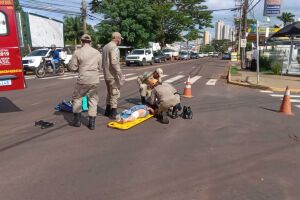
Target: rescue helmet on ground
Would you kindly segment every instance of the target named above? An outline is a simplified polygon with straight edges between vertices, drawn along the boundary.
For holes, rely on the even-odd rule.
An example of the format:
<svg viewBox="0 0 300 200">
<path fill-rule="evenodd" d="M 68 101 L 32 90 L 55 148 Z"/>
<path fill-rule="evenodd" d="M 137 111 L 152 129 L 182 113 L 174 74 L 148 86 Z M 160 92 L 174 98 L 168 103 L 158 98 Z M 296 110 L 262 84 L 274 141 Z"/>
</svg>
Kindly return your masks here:
<svg viewBox="0 0 300 200">
<path fill-rule="evenodd" d="M 160 75 L 162 75 L 163 74 L 163 70 L 160 68 L 158 68 L 154 71 Z"/>
<path fill-rule="evenodd" d="M 158 82 L 158 80 L 153 78 L 149 78 L 151 79 L 148 79 L 148 85 L 152 88 L 156 86 Z"/>
<path fill-rule="evenodd" d="M 51 48 L 56 48 L 56 46 L 57 45 L 53 44 L 52 43 Z"/>
</svg>

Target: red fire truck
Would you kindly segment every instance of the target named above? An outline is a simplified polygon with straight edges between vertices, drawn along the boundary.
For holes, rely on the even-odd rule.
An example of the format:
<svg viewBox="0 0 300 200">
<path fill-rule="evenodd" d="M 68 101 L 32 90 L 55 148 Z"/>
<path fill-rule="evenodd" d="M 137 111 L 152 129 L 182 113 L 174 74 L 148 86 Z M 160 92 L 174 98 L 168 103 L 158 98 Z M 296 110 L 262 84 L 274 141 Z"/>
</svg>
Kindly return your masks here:
<svg viewBox="0 0 300 200">
<path fill-rule="evenodd" d="M 14 7 L 14 0 L 0 0 L 0 91 L 6 91 L 11 90 L 24 89 L 24 79 L 23 70 L 19 45 L 18 33 L 16 19 L 16 15 Z"/>
</svg>

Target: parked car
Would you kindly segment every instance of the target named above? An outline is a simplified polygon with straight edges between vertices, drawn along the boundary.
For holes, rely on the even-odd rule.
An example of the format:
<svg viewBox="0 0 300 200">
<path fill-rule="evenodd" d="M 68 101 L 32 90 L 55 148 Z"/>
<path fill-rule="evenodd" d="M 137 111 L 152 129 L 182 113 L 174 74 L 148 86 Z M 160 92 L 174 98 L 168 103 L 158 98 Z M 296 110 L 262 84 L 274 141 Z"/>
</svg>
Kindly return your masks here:
<svg viewBox="0 0 300 200">
<path fill-rule="evenodd" d="M 225 60 L 230 60 L 231 58 L 231 57 L 230 53 L 223 53 L 222 59 Z"/>
<path fill-rule="evenodd" d="M 219 55 L 219 53 L 218 52 L 214 52 L 212 56 L 213 57 L 218 57 Z"/>
<path fill-rule="evenodd" d="M 199 58 L 203 58 L 204 57 L 204 53 L 200 53 L 198 54 Z"/>
<path fill-rule="evenodd" d="M 188 52 L 180 52 L 179 55 L 179 59 L 182 60 L 189 60 L 190 58 L 190 56 Z"/>
<path fill-rule="evenodd" d="M 26 56 L 22 58 L 23 69 L 25 74 L 29 71 L 35 71 L 36 67 L 37 69 L 43 61 L 43 58 L 49 57 L 50 55 L 51 49 L 45 48 L 41 49 L 38 49 L 33 51 L 29 54 Z M 68 65 L 72 57 L 72 55 L 66 54 L 68 53 L 61 48 L 57 48 L 56 50 L 60 52 L 60 57 L 63 61 L 67 69 L 70 70 L 68 67 Z"/>
<path fill-rule="evenodd" d="M 214 54 L 214 52 L 208 52 L 208 56 L 212 57 Z"/>
<path fill-rule="evenodd" d="M 190 55 L 190 58 L 193 59 L 199 59 L 199 54 L 194 52 L 193 51 Z"/>
<path fill-rule="evenodd" d="M 134 49 L 128 56 L 127 54 L 125 61 L 126 61 L 126 65 L 129 66 L 132 64 L 136 64 L 140 66 L 144 66 L 148 63 L 150 63 L 150 65 L 153 65 L 154 61 L 154 56 L 152 50 L 148 49 Z"/>
<path fill-rule="evenodd" d="M 157 51 L 153 53 L 154 57 L 154 61 L 157 63 L 166 62 L 167 59 L 165 54 L 161 51 Z"/>
<path fill-rule="evenodd" d="M 166 57 L 169 61 L 172 57 L 174 58 L 178 58 L 179 54 L 180 53 L 172 49 L 164 49 L 163 52 L 166 56 Z"/>
</svg>

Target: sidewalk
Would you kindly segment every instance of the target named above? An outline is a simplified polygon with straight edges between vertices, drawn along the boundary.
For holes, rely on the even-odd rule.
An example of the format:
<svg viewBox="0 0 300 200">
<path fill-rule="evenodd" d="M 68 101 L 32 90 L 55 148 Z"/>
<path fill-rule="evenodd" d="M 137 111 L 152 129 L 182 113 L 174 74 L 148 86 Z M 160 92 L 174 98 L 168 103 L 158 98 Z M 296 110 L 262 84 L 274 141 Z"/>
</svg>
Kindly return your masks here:
<svg viewBox="0 0 300 200">
<path fill-rule="evenodd" d="M 295 93 L 300 93 L 300 76 L 273 75 L 269 74 L 260 73 L 259 75 L 260 79 L 258 85 L 257 82 L 257 74 L 258 73 L 244 70 L 239 70 L 238 69 L 237 74 L 231 74 L 229 69 L 228 78 L 228 82 L 232 84 L 248 87 L 266 90 L 271 90 L 277 92 L 284 92 L 286 88 L 286 86 L 289 86 L 290 90 Z"/>
</svg>

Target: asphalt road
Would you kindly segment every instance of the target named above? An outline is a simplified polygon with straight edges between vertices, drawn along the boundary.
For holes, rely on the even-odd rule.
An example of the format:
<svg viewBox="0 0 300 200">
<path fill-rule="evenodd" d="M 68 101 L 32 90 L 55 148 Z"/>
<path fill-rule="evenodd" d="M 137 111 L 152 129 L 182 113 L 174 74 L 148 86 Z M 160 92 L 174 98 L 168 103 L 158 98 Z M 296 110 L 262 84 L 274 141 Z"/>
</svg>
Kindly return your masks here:
<svg viewBox="0 0 300 200">
<path fill-rule="evenodd" d="M 99 112 L 95 131 L 91 132 L 84 126 L 77 128 L 68 126 L 68 120 L 72 119 L 72 114 L 55 112 L 54 107 L 63 99 L 70 98 L 76 78 L 74 74 L 40 80 L 33 77 L 27 77 L 27 90 L 1 93 L 0 98 L 0 199 L 9 200 L 183 200 L 298 200 L 300 193 L 298 186 L 300 182 L 299 139 L 299 109 L 293 105 L 295 116 L 290 117 L 277 113 L 281 100 L 260 91 L 227 84 L 224 78 L 228 62 L 210 58 L 165 64 L 161 66 L 166 74 L 165 81 L 170 81 L 179 91 L 183 90 L 187 76 L 196 77 L 192 88 L 194 99 L 182 99 L 183 104 L 192 106 L 194 116 L 193 120 L 174 119 L 168 125 L 159 124 L 155 119 L 151 119 L 127 131 L 121 131 L 107 128 L 108 119 L 103 116 L 106 92 L 104 81 L 101 82 Z M 135 76 L 149 70 L 153 71 L 156 66 L 128 67 L 123 69 L 128 81 L 121 91 L 120 110 L 125 109 L 139 102 L 139 98 Z M 55 122 L 54 128 L 42 130 L 34 126 L 34 122 L 41 119 Z"/>
</svg>

